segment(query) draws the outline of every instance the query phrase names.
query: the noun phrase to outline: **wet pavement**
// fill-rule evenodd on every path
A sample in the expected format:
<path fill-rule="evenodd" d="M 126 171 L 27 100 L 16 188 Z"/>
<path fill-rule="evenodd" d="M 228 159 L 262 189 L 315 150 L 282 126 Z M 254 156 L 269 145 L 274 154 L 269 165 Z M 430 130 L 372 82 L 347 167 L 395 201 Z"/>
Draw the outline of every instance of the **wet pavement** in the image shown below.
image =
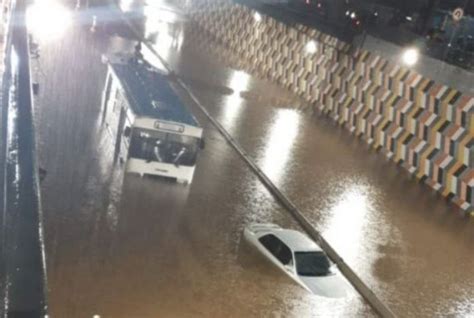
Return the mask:
<path fill-rule="evenodd" d="M 310 295 L 268 264 L 241 240 L 242 229 L 251 222 L 274 222 L 284 227 L 299 228 L 278 204 L 223 138 L 187 98 L 182 95 L 205 129 L 206 149 L 201 153 L 193 183 L 188 186 L 123 174 L 121 164 L 112 164 L 113 145 L 100 121 L 100 103 L 106 72 L 100 58 L 102 53 L 134 49 L 130 33 L 118 20 L 92 33 L 90 27 L 91 15 L 84 11 L 73 11 L 73 6 L 65 1 L 57 10 L 66 10 L 70 24 L 51 36 L 46 32 L 33 32 L 41 49 L 39 59 L 33 62 L 35 77 L 40 85 L 36 114 L 41 166 L 48 172 L 42 186 L 50 313 L 51 317 L 213 317 L 256 317 L 371 316 L 371 309 L 355 291 L 346 299 L 329 299 Z M 299 110 L 305 104 L 279 88 L 222 64 L 209 51 L 218 50 L 218 45 L 202 52 L 187 35 L 194 26 L 177 8 L 160 1 L 142 11 L 147 15 L 146 34 L 156 43 L 155 48 L 175 69 L 210 112 L 246 150 L 271 179 L 289 196 L 341 255 L 376 293 L 401 317 L 460 316 L 474 314 L 474 224 L 460 217 L 455 209 L 425 187 L 414 182 L 401 170 L 325 118 Z M 97 16 L 113 12 L 102 7 Z M 130 1 L 122 1 L 131 9 Z"/>

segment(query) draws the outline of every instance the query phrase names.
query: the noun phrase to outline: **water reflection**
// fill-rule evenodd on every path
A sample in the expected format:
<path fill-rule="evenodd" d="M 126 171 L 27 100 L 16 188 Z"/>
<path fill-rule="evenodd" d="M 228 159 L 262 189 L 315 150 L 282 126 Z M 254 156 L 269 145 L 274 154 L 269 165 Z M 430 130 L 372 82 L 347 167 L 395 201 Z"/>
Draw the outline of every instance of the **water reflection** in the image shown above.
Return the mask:
<path fill-rule="evenodd" d="M 150 40 L 154 43 L 154 48 L 161 54 L 163 58 L 167 59 L 171 55 L 173 50 L 179 51 L 182 45 L 184 37 L 183 32 L 181 28 L 176 26 L 171 26 L 166 22 L 157 21 L 150 18 L 148 18 L 146 23 L 145 34 L 146 38 Z"/>
<path fill-rule="evenodd" d="M 348 188 L 337 200 L 336 204 L 332 207 L 330 212 L 331 218 L 327 225 L 327 230 L 323 233 L 325 237 L 336 249 L 342 256 L 350 262 L 354 260 L 360 255 L 360 251 L 365 239 L 364 230 L 370 218 L 370 210 L 372 210 L 370 198 L 370 190 L 366 185 L 351 184 Z"/>
<path fill-rule="evenodd" d="M 145 20 L 145 37 L 154 43 L 154 47 L 166 60 L 170 55 L 172 50 L 179 52 L 184 40 L 184 34 L 181 26 L 178 22 L 178 18 L 176 14 L 168 10 L 166 10 L 158 6 L 147 5 L 144 12 Z"/>
<path fill-rule="evenodd" d="M 120 8 L 125 12 L 128 12 L 132 10 L 136 5 L 135 0 L 121 0 L 119 3 Z"/>
<path fill-rule="evenodd" d="M 284 175 L 288 172 L 286 168 L 290 159 L 290 155 L 293 149 L 294 141 L 298 134 L 300 123 L 300 115 L 295 110 L 287 109 L 279 110 L 267 136 L 266 148 L 263 156 L 262 167 L 263 170 L 272 181 L 278 183 Z"/>
<path fill-rule="evenodd" d="M 454 303 L 447 313 L 439 312 L 439 316 L 444 316 L 442 315 L 453 317 L 471 317 L 474 312 L 474 298 L 472 295 L 462 294 L 464 295 L 460 295 L 461 300 Z"/>
<path fill-rule="evenodd" d="M 357 269 L 358 274 L 367 277 L 370 273 L 372 264 L 369 260 L 377 259 L 377 251 L 367 250 L 368 242 L 377 242 L 382 245 L 386 243 L 386 235 L 388 235 L 388 230 L 381 226 L 380 220 L 375 221 L 375 202 L 377 195 L 376 190 L 368 184 L 349 180 L 343 180 L 339 183 L 343 185 L 347 188 L 336 200 L 334 204 L 329 209 L 329 220 L 325 225 L 322 233 L 325 238 L 349 265 Z M 358 300 L 354 296 L 346 301 L 350 309 L 352 304 L 356 306 Z"/>
<path fill-rule="evenodd" d="M 233 71 L 230 75 L 228 82 L 228 86 L 233 90 L 233 94 L 225 97 L 224 101 L 223 114 L 223 122 L 226 128 L 229 132 L 233 133 L 238 118 L 241 113 L 244 100 L 240 94 L 248 89 L 250 80 L 250 76 L 244 72 L 240 71 Z"/>
<path fill-rule="evenodd" d="M 109 145 L 105 145 L 101 142 L 101 149 L 107 149 L 107 151 L 98 152 L 99 166 L 100 176 L 98 180 L 103 180 L 104 185 L 98 185 L 99 187 L 103 187 L 102 196 L 104 197 L 103 202 L 102 209 L 105 209 L 105 224 L 109 230 L 115 232 L 117 228 L 119 216 L 118 209 L 121 199 L 124 174 L 123 173 L 123 165 L 114 165 L 112 153 L 113 153 L 112 140 L 109 140 Z M 99 191 L 92 188 L 92 192 L 97 192 Z M 108 139 L 106 136 L 104 139 Z"/>
<path fill-rule="evenodd" d="M 36 0 L 27 10 L 26 16 L 27 26 L 30 32 L 41 40 L 44 41 L 49 41 L 56 40 L 65 34 L 72 23 L 72 16 L 70 11 L 54 0 Z"/>
<path fill-rule="evenodd" d="M 149 2 L 146 7 L 146 12 L 148 12 L 148 16 L 152 16 L 156 19 L 160 20 L 160 21 L 169 23 L 173 23 L 177 22 L 178 18 L 178 14 L 174 11 L 165 7 L 164 7 L 160 4 L 152 2 Z"/>

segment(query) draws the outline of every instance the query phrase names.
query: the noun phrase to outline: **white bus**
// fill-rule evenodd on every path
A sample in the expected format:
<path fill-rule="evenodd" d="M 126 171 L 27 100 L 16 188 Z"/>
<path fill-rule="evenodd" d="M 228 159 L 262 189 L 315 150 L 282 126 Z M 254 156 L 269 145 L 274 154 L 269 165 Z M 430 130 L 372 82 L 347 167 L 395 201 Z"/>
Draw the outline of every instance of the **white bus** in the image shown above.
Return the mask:
<path fill-rule="evenodd" d="M 142 176 L 151 175 L 174 179 L 179 182 L 190 183 L 193 177 L 199 151 L 204 145 L 202 137 L 203 131 L 194 117 L 182 102 L 172 87 L 167 75 L 144 61 L 126 57 L 105 58 L 108 66 L 108 71 L 102 99 L 103 124 L 115 142 L 114 161 L 120 158 L 125 161 L 126 172 L 136 173 Z"/>

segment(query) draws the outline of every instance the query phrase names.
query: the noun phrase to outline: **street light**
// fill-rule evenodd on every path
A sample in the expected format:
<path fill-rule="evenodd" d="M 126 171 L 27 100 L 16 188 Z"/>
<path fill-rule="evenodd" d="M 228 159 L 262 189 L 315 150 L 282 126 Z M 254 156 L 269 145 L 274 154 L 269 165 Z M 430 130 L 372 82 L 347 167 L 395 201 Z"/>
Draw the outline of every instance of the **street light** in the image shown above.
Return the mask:
<path fill-rule="evenodd" d="M 29 32 L 38 37 L 45 40 L 55 40 L 61 37 L 72 24 L 73 18 L 71 12 L 65 7 L 53 0 L 35 0 L 32 5 L 28 7 L 26 14 L 26 21 Z"/>
<path fill-rule="evenodd" d="M 419 57 L 419 53 L 418 49 L 414 48 L 409 48 L 405 50 L 402 55 L 402 59 L 403 63 L 407 65 L 407 66 L 411 66 L 415 65 L 418 61 Z"/>
<path fill-rule="evenodd" d="M 260 21 L 261 23 L 262 17 L 258 12 L 255 12 L 253 17 L 254 17 L 255 22 L 259 23 Z"/>
<path fill-rule="evenodd" d="M 317 49 L 317 45 L 315 41 L 313 40 L 312 40 L 308 42 L 305 47 L 305 52 L 308 54 L 312 54 L 316 53 Z"/>

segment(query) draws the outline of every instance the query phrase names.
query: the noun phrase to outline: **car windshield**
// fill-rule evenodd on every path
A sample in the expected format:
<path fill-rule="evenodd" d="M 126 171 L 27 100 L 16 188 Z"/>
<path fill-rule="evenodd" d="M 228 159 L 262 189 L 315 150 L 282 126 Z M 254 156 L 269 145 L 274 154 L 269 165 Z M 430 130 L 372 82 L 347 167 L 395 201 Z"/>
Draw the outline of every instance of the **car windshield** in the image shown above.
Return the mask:
<path fill-rule="evenodd" d="M 298 275 L 305 276 L 325 276 L 331 274 L 331 264 L 328 258 L 324 252 L 295 252 L 296 267 Z"/>
<path fill-rule="evenodd" d="M 130 157 L 150 161 L 168 163 L 178 165 L 191 166 L 195 165 L 198 148 L 198 138 L 187 136 L 175 133 L 171 133 L 142 129 L 134 129 L 131 142 L 130 151 Z"/>

